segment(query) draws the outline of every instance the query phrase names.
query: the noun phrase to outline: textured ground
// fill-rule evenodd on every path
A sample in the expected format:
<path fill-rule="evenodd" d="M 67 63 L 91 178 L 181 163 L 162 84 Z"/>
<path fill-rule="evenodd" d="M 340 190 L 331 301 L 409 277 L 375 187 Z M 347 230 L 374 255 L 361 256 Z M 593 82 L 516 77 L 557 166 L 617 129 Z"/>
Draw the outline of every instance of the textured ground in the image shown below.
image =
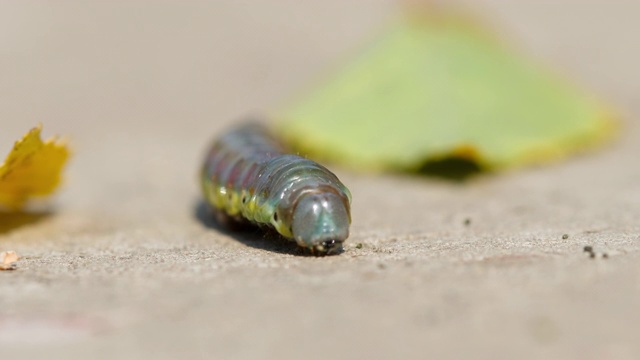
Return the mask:
<path fill-rule="evenodd" d="M 637 77 L 640 49 L 637 3 L 627 2 L 487 2 L 476 7 L 503 30 L 510 41 L 607 98 L 624 118 L 624 129 L 618 141 L 600 151 L 549 166 L 478 178 L 466 184 L 398 175 L 374 177 L 336 169 L 354 197 L 352 235 L 343 255 L 324 258 L 299 256 L 289 247 L 263 240 L 258 233 L 228 234 L 204 222 L 195 175 L 207 141 L 244 115 L 272 108 L 334 64 L 394 14 L 395 6 L 384 1 L 274 2 L 53 2 L 43 1 L 0 2 L 0 143 L 5 154 L 14 139 L 40 120 L 46 133 L 70 133 L 75 153 L 64 188 L 49 214 L 0 217 L 0 250 L 15 250 L 24 256 L 17 271 L 0 273 L 0 343 L 3 355 L 21 358 L 111 359 L 242 358 L 497 358 L 637 359 L 640 355 L 640 125 L 640 84 Z M 591 259 L 582 250 L 587 244 L 610 257 Z"/>

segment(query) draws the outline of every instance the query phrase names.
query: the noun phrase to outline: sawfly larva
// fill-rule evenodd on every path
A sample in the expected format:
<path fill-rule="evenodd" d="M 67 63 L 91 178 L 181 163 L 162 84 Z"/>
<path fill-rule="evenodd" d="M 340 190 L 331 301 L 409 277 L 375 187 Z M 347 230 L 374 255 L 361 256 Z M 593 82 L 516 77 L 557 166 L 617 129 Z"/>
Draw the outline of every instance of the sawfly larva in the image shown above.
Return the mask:
<path fill-rule="evenodd" d="M 338 253 L 349 234 L 351 196 L 349 191 L 332 172 L 314 161 L 295 155 L 286 153 L 285 149 L 268 131 L 262 124 L 248 123 L 226 133 L 212 145 L 206 157 L 201 174 L 201 183 L 205 198 L 219 216 L 238 222 L 246 222 L 273 227 L 279 234 L 318 255 Z"/>

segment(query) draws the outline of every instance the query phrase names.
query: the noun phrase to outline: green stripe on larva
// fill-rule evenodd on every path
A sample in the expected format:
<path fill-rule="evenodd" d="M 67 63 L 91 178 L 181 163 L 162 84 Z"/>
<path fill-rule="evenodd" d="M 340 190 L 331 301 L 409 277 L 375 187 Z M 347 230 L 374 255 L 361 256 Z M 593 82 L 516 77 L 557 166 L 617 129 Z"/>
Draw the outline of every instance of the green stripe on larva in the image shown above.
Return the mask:
<path fill-rule="evenodd" d="M 302 157 L 286 153 L 283 146 L 261 125 L 256 123 L 248 123 L 232 130 L 221 137 L 211 147 L 202 168 L 201 179 L 204 196 L 208 202 L 218 213 L 239 221 L 246 221 L 259 225 L 271 226 L 283 236 L 318 254 L 325 254 L 339 252 L 349 233 L 351 196 L 348 190 L 333 173 L 318 163 Z"/>

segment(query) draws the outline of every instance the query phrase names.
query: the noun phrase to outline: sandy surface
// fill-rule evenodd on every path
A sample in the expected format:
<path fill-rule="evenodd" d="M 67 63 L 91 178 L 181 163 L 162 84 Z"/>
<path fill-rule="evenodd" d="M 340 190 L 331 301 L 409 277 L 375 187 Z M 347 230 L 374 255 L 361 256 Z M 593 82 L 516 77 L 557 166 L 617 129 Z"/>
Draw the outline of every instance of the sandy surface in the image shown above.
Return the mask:
<path fill-rule="evenodd" d="M 231 234 L 202 220 L 196 174 L 206 143 L 242 116 L 272 108 L 336 63 L 395 13 L 395 6 L 384 1 L 342 3 L 338 1 L 218 2 L 52 2 L 44 1 L 0 2 L 0 149 L 3 153 L 28 128 L 41 120 L 46 134 L 70 134 L 76 152 L 52 213 L 0 220 L 0 250 L 15 250 L 24 256 L 17 271 L 0 273 L 0 345 L 6 358 L 126 359 L 385 358 L 515 358 L 636 359 L 640 357 L 640 129 L 638 5 L 629 2 L 535 2 L 524 3 L 491 1 L 477 7 L 517 45 L 609 99 L 625 120 L 620 140 L 602 150 L 548 166 L 482 177 L 465 184 L 402 175 L 372 176 L 335 169 L 354 194 L 352 235 L 342 255 L 323 258 L 305 257 L 256 233 Z M 610 257 L 590 259 L 582 250 L 587 244 Z"/>

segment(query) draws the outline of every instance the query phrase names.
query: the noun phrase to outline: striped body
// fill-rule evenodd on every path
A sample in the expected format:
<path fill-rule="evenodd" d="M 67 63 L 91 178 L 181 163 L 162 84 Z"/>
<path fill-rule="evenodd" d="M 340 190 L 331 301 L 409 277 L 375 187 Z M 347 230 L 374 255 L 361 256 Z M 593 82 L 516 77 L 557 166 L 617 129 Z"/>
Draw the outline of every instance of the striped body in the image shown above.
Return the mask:
<path fill-rule="evenodd" d="M 207 156 L 202 169 L 202 187 L 206 199 L 216 210 L 238 220 L 245 220 L 260 225 L 270 225 L 286 238 L 295 240 L 298 244 L 320 254 L 338 251 L 348 235 L 348 229 L 350 222 L 350 193 L 334 174 L 320 164 L 296 155 L 286 154 L 284 149 L 268 132 L 262 124 L 248 123 L 227 133 L 214 143 Z"/>

